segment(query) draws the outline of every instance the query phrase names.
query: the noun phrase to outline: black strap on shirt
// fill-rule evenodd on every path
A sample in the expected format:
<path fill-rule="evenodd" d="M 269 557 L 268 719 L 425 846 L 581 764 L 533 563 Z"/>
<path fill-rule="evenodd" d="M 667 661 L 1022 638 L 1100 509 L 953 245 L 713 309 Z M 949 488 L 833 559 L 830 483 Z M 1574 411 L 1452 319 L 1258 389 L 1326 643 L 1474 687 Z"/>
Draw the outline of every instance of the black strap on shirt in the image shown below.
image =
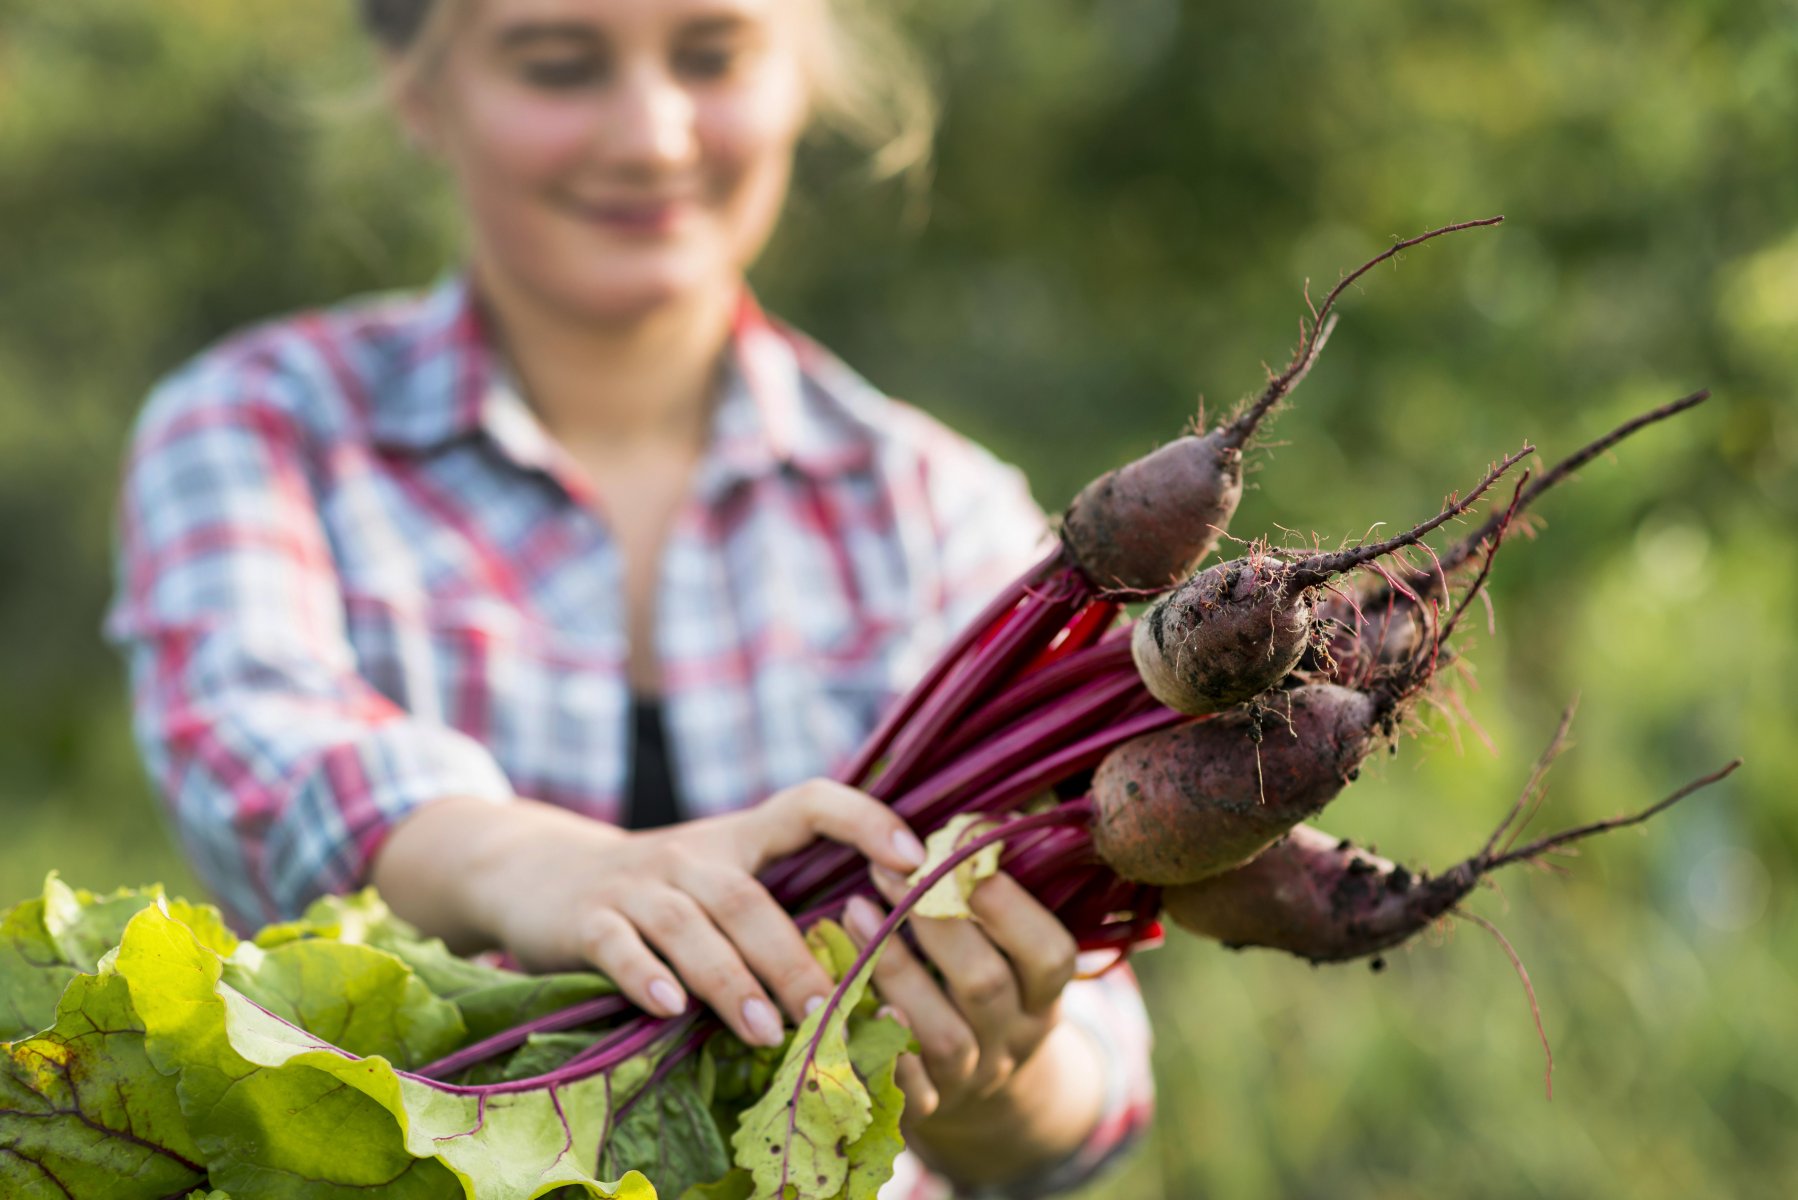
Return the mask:
<path fill-rule="evenodd" d="M 657 699 L 634 696 L 631 703 L 631 766 L 627 791 L 626 827 L 637 830 L 657 828 L 677 823 L 683 819 L 674 785 L 661 702 Z"/>

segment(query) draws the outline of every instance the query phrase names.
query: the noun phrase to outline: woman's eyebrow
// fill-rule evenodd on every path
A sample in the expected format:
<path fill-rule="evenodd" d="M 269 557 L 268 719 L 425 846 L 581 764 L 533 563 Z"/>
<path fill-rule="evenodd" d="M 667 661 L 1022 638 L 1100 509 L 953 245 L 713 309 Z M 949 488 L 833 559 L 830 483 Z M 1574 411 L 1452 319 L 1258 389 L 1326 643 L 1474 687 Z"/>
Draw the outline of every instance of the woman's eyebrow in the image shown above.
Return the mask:
<path fill-rule="evenodd" d="M 503 50 L 529 49 L 542 44 L 575 42 L 588 45 L 602 40 L 598 32 L 586 25 L 576 22 L 532 22 L 509 25 L 499 31 L 495 40 L 498 47 Z"/>
<path fill-rule="evenodd" d="M 701 17 L 682 23 L 679 31 L 686 36 L 701 37 L 730 35 L 757 28 L 762 23 L 741 14 L 728 13 Z"/>

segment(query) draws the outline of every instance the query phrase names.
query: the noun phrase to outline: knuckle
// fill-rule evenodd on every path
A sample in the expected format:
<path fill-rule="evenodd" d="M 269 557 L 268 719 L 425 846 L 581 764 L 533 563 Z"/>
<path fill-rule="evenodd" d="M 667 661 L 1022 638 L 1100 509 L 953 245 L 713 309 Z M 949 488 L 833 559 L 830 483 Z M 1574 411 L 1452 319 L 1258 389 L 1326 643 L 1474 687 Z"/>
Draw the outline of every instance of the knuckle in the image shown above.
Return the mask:
<path fill-rule="evenodd" d="M 931 1077 L 921 1062 L 914 1058 L 903 1061 L 898 1073 L 900 1085 L 905 1094 L 905 1119 L 915 1120 L 931 1116 L 940 1108 L 942 1099 L 936 1080 Z"/>
<path fill-rule="evenodd" d="M 874 978 L 883 983 L 889 984 L 903 978 L 909 973 L 919 969 L 917 961 L 901 937 L 896 935 L 889 938 L 880 949 L 874 964 Z M 883 911 L 880 915 L 881 922 L 886 919 Z M 865 940 L 858 938 L 858 944 Z"/>
<path fill-rule="evenodd" d="M 681 862 L 682 853 L 678 847 L 666 839 L 656 839 L 641 847 L 636 863 L 636 869 L 640 877 L 655 880 L 665 880 L 673 878 Z"/>
<path fill-rule="evenodd" d="M 983 1058 L 968 1088 L 973 1094 L 984 1097 L 999 1089 L 1009 1080 L 1016 1070 L 1016 1060 L 1008 1053 L 999 1053 Z"/>
<path fill-rule="evenodd" d="M 969 972 L 959 989 L 961 995 L 968 1004 L 980 1007 L 988 1007 L 1001 1003 L 1013 987 L 1013 978 L 1008 970 L 998 965 L 984 965 Z"/>
<path fill-rule="evenodd" d="M 923 1055 L 931 1064 L 932 1078 L 958 1080 L 968 1078 L 978 1063 L 979 1047 L 970 1030 L 964 1027 L 955 1026 L 932 1031 L 919 1040 Z"/>
<path fill-rule="evenodd" d="M 791 786 L 777 795 L 776 802 L 792 812 L 810 814 L 819 806 L 819 791 L 822 780 L 812 779 Z"/>
<path fill-rule="evenodd" d="M 782 996 L 797 998 L 802 1002 L 818 994 L 827 993 L 830 989 L 829 977 L 809 958 L 802 961 L 798 960 L 784 962 L 768 972 L 770 985 Z"/>
<path fill-rule="evenodd" d="M 694 907 L 689 899 L 682 894 L 671 889 L 658 889 L 643 893 L 635 900 L 634 913 L 636 922 L 645 933 L 658 940 L 676 938 L 691 926 L 695 916 Z"/>
<path fill-rule="evenodd" d="M 702 860 L 683 844 L 671 841 L 658 848 L 656 860 L 658 872 L 663 878 L 672 879 L 685 878 L 697 866 L 702 866 Z"/>
<path fill-rule="evenodd" d="M 1078 946 L 1070 936 L 1059 940 L 1048 951 L 1043 971 L 1043 975 L 1049 991 L 1057 996 L 1073 980 L 1077 972 Z"/>
<path fill-rule="evenodd" d="M 743 872 L 731 871 L 715 877 L 713 883 L 714 901 L 719 907 L 735 911 L 746 911 L 770 901 L 765 888 L 750 875 Z"/>
<path fill-rule="evenodd" d="M 613 910 L 607 908 L 590 911 L 583 916 L 579 930 L 578 939 L 583 952 L 597 965 L 607 968 L 628 946 L 627 923 Z"/>

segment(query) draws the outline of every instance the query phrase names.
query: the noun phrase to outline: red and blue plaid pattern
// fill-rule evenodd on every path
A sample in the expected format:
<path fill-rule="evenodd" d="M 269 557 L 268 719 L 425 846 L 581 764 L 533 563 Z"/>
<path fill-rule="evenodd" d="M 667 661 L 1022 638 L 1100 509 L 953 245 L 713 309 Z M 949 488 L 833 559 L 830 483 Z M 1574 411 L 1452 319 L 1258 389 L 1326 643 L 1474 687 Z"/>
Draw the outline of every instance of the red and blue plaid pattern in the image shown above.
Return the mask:
<path fill-rule="evenodd" d="M 316 895 L 360 887 L 383 836 L 413 808 L 445 795 L 529 796 L 609 821 L 619 821 L 628 764 L 628 706 L 620 560 L 594 496 L 508 380 L 465 283 L 456 278 L 425 295 L 376 299 L 268 324 L 210 350 L 158 387 L 136 428 L 120 511 L 119 590 L 106 628 L 131 661 L 137 738 L 192 863 L 236 921 L 250 925 L 292 916 Z M 673 768 L 684 803 L 695 816 L 734 810 L 836 766 L 871 729 L 878 714 L 1000 586 L 1036 559 L 1046 527 L 1019 474 L 915 410 L 884 397 L 813 343 L 767 319 L 747 298 L 738 315 L 708 452 L 664 550 L 655 621 Z M 1108 1118 L 1089 1147 L 1044 1185 L 1057 1190 L 1083 1178 L 1146 1120 L 1149 1093 L 1141 1002 L 1124 974 L 1069 989 L 1067 1010 L 1105 1044 L 1117 1069 Z"/>

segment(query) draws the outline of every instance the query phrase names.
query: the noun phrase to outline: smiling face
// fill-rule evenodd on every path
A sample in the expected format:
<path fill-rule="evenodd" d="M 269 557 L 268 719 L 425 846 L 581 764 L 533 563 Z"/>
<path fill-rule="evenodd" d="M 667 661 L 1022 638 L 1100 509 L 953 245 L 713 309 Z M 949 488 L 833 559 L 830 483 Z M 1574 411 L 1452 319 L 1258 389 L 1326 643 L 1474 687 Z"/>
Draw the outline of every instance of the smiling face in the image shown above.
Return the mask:
<path fill-rule="evenodd" d="M 490 286 L 583 322 L 627 323 L 721 288 L 734 289 L 772 231 L 787 188 L 794 148 L 806 121 L 800 0 L 466 0 L 448 34 L 440 59 L 401 90 L 403 116 L 416 137 L 446 162 L 456 181 L 470 227 L 474 272 Z"/>

